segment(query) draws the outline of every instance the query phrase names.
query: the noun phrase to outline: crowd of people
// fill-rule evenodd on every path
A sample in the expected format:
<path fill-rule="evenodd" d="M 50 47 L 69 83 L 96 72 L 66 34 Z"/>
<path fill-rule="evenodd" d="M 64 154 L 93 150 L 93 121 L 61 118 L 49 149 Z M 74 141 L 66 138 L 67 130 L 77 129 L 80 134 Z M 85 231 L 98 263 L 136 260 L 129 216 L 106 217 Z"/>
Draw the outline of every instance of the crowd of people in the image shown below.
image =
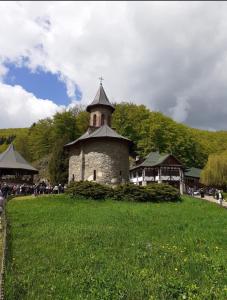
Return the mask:
<path fill-rule="evenodd" d="M 39 182 L 41 183 L 31 185 L 25 184 L 18 184 L 0 183 L 0 195 L 4 198 L 6 198 L 11 195 L 30 195 L 34 194 L 35 196 L 43 194 L 55 194 L 64 193 L 66 186 L 60 184 L 53 186 L 44 182 Z"/>

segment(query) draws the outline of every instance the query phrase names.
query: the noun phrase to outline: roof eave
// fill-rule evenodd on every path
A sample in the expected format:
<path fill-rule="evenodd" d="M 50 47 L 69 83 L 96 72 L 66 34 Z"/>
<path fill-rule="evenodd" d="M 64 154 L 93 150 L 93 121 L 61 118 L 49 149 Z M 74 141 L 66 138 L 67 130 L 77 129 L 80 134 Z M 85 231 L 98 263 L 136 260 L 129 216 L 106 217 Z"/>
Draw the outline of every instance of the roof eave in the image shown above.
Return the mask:
<path fill-rule="evenodd" d="M 101 107 L 99 106 L 103 107 L 107 107 L 112 110 L 113 113 L 115 111 L 115 107 L 110 104 L 106 104 L 96 103 L 95 104 L 91 104 L 86 107 L 86 111 L 89 112 L 91 112 L 91 109 L 94 107 Z"/>

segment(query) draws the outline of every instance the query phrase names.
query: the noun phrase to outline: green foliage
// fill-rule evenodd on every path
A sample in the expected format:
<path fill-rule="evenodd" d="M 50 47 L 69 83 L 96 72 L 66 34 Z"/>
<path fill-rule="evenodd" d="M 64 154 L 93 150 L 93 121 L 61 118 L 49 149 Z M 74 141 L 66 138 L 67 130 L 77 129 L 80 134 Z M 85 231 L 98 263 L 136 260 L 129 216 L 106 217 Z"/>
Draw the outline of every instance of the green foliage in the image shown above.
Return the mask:
<path fill-rule="evenodd" d="M 88 112 L 84 111 L 80 111 L 76 117 L 76 122 L 77 128 L 79 135 L 82 135 L 87 129 L 89 125 L 90 114 Z"/>
<path fill-rule="evenodd" d="M 53 127 L 52 129 L 53 133 L 54 141 L 61 139 L 63 140 L 64 138 L 64 142 L 68 142 L 73 140 L 78 137 L 78 134 L 76 130 L 76 120 L 74 115 L 72 111 L 64 111 L 60 113 L 59 112 L 54 115 L 53 120 Z"/>
<path fill-rule="evenodd" d="M 113 191 L 111 187 L 99 184 L 95 182 L 84 181 L 81 181 L 77 182 L 72 182 L 69 186 L 66 191 L 66 193 L 71 195 L 73 197 L 83 197 L 88 199 L 90 198 L 96 200 L 103 200 L 112 196 Z"/>
<path fill-rule="evenodd" d="M 151 184 L 144 187 L 142 186 L 136 185 L 129 183 L 130 184 L 120 185 L 114 189 L 113 199 L 116 200 L 126 201 L 149 202 L 162 202 L 169 201 L 173 202 L 177 201 L 181 201 L 180 195 L 178 190 L 175 188 L 167 184 Z"/>
<path fill-rule="evenodd" d="M 12 128 L 10 129 L 0 129 L 0 153 L 6 150 L 9 145 L 12 141 L 16 144 L 22 135 L 22 138 L 28 134 L 28 128 Z"/>
<path fill-rule="evenodd" d="M 226 276 L 227 270 L 226 231 L 227 225 L 226 210 L 207 202 L 185 196 L 182 203 L 139 203 L 131 202 L 75 200 L 63 194 L 55 196 L 26 197 L 11 200 L 7 205 L 7 215 L 9 223 L 4 291 L 6 299 L 28 300 L 59 299 L 73 299 L 86 300 L 90 299 L 117 300 L 122 299 L 126 300 L 139 299 L 147 300 L 166 299 L 194 299 L 198 300 L 211 299 L 227 299 L 227 281 Z"/>
<path fill-rule="evenodd" d="M 117 186 L 114 190 L 113 198 L 114 200 L 123 201 L 131 201 L 146 202 L 150 200 L 149 194 L 144 187 L 137 185 L 129 183 L 127 184 L 125 184 Z"/>
<path fill-rule="evenodd" d="M 195 166 L 196 167 L 203 167 L 207 159 L 208 155 L 204 144 L 201 144 L 198 138 L 194 135 L 192 130 L 186 126 L 178 123 L 158 112 L 150 112 L 145 106 L 126 103 L 116 104 L 116 110 L 113 115 L 113 125 L 119 133 L 129 138 L 135 142 L 135 149 L 143 158 L 152 151 L 158 151 L 162 153 L 171 153 L 189 167 Z M 226 138 L 227 140 L 227 133 Z"/>
<path fill-rule="evenodd" d="M 67 154 L 64 150 L 64 148 L 63 148 L 66 143 L 64 139 L 57 139 L 53 147 L 53 149 L 48 166 L 50 183 L 54 185 L 59 184 L 65 184 L 68 180 L 68 166 L 69 162 L 68 161 L 69 159 Z"/>
<path fill-rule="evenodd" d="M 146 190 L 149 194 L 149 201 L 154 202 L 162 202 L 171 201 L 169 202 L 181 201 L 179 190 L 168 184 L 159 184 L 153 183 L 155 184 L 150 184 L 145 187 Z"/>
<path fill-rule="evenodd" d="M 110 198 L 114 200 L 121 201 L 144 202 L 153 202 L 176 201 L 180 201 L 181 199 L 178 190 L 171 186 L 166 184 L 152 184 L 148 186 L 144 187 L 130 183 L 126 184 L 119 185 L 113 188 L 105 185 L 99 184 L 95 182 L 83 181 L 77 182 L 72 182 L 67 189 L 66 193 L 74 197 L 81 196 L 88 199 L 90 198 L 95 199 L 103 199 Z"/>
<path fill-rule="evenodd" d="M 194 167 L 203 168 L 205 165 L 210 154 L 219 153 L 227 149 L 227 132 L 223 131 L 213 132 L 191 128 L 185 125 L 178 123 L 159 112 L 152 112 L 143 105 L 139 105 L 124 102 L 115 105 L 116 109 L 113 115 L 113 119 L 112 126 L 121 134 L 130 139 L 134 142 L 134 149 L 142 158 L 152 151 L 171 153 L 184 163 L 188 167 Z M 30 128 L 14 129 L 0 129 L 0 152 L 4 151 L 7 147 L 9 142 L 13 139 L 18 151 L 30 162 L 38 161 L 47 156 L 51 157 L 56 141 L 64 140 L 67 143 L 77 138 L 85 132 L 89 124 L 89 113 L 85 112 L 85 107 L 78 105 L 68 111 L 57 112 L 54 117 L 41 120 L 33 124 Z"/>
<path fill-rule="evenodd" d="M 29 146 L 32 158 L 33 161 L 41 159 L 44 156 L 51 152 L 53 144 L 54 144 L 53 133 L 53 129 L 52 131 L 53 125 L 53 120 L 49 118 L 47 118 L 34 123 L 29 129 Z"/>
<path fill-rule="evenodd" d="M 137 144 L 138 142 L 141 138 L 141 132 L 144 121 L 145 121 L 149 118 L 150 112 L 144 105 L 138 105 L 131 103 L 124 103 L 123 101 L 123 103 L 115 105 L 115 111 L 113 114 L 112 126 L 122 135 L 127 137 Z"/>
<path fill-rule="evenodd" d="M 209 156 L 208 161 L 205 167 L 201 173 L 201 177 L 200 181 L 204 184 L 209 186 L 217 186 L 226 188 L 227 184 L 227 151 L 224 152 L 220 154 L 214 154 Z"/>

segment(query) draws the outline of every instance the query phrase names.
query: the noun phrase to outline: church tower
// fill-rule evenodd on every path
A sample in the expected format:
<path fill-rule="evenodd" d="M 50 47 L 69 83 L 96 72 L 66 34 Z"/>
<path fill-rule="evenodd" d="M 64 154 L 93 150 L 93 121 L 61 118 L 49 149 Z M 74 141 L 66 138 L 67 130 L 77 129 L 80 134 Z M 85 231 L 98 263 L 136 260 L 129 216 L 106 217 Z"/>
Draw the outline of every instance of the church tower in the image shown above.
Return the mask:
<path fill-rule="evenodd" d="M 94 99 L 90 105 L 88 105 L 86 110 L 90 113 L 90 127 L 94 127 L 95 128 L 100 127 L 104 125 L 109 125 L 107 126 L 111 127 L 112 115 L 115 109 L 111 103 L 109 102 L 101 82 L 100 86 L 96 95 Z"/>
<path fill-rule="evenodd" d="M 113 105 L 109 101 L 101 82 L 94 100 L 87 106 L 87 110 L 90 114 L 90 120 L 88 129 L 83 135 L 76 140 L 64 146 L 69 149 L 69 182 L 82 180 L 95 181 L 99 183 L 113 185 L 123 183 L 129 181 L 129 150 L 132 143 L 130 140 L 120 135 L 115 130 L 111 129 L 112 115 L 115 109 Z"/>

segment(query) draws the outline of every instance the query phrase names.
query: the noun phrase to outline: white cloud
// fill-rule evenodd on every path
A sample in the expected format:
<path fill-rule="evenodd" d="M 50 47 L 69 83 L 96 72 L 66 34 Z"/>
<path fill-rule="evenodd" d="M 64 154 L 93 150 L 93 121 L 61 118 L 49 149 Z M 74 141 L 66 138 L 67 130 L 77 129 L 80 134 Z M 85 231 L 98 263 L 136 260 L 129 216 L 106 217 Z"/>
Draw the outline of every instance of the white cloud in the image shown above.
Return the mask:
<path fill-rule="evenodd" d="M 39 67 L 56 74 L 66 83 L 68 94 L 73 100 L 77 83 L 83 93 L 82 103 L 87 103 L 93 99 L 98 85 L 98 78 L 101 74 L 104 78 L 104 86 L 110 99 L 116 101 L 132 101 L 145 104 L 152 109 L 156 109 L 187 123 L 194 127 L 223 129 L 227 129 L 226 119 L 227 113 L 225 106 L 227 95 L 226 83 L 227 73 L 227 4 L 223 2 L 116 2 L 43 2 L 0 2 L 1 23 L 5 25 L 0 27 L 0 63 L 7 59 L 16 62 L 21 62 L 23 57 L 29 57 L 27 64 L 33 70 Z M 186 102 L 179 100 L 181 95 L 185 95 Z M 6 71 L 0 67 L 0 75 Z M 26 124 L 30 123 L 25 118 Z"/>
<path fill-rule="evenodd" d="M 0 121 L 1 127 L 5 128 L 24 127 L 28 126 L 42 118 L 50 117 L 56 112 L 64 108 L 63 106 L 58 106 L 50 100 L 40 99 L 36 98 L 33 94 L 26 91 L 20 86 L 12 86 L 0 83 L 0 98 L 1 116 Z"/>

